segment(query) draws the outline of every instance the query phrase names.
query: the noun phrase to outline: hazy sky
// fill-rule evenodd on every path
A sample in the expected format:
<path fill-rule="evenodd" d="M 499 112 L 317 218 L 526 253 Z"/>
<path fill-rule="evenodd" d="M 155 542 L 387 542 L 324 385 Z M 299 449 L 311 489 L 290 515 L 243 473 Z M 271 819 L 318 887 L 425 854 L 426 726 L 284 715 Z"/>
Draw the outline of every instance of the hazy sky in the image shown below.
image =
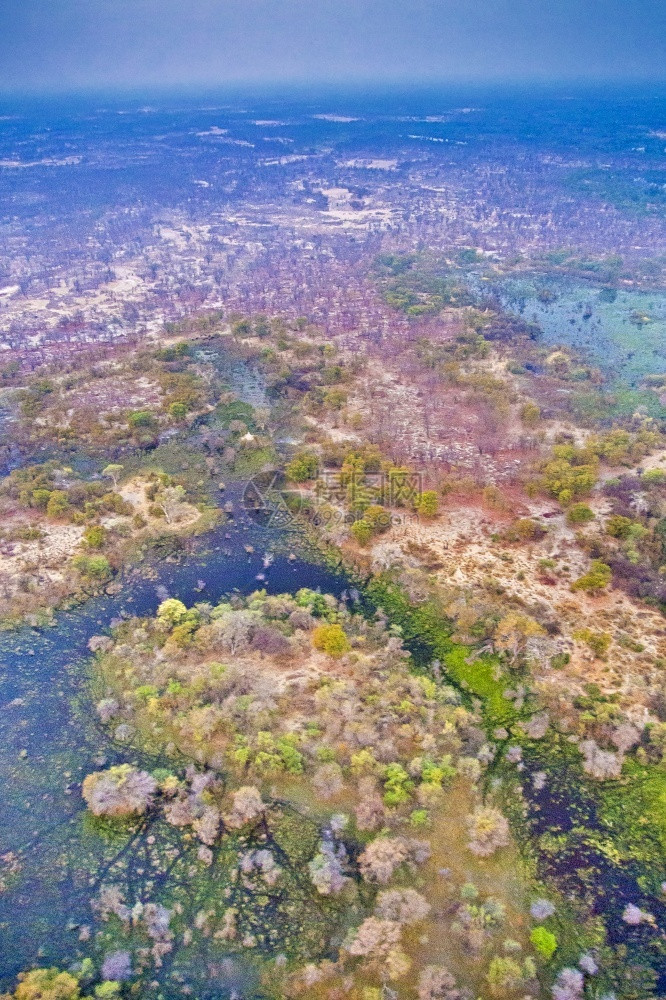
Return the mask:
<path fill-rule="evenodd" d="M 340 83 L 368 80 L 405 82 L 409 81 L 582 78 L 664 79 L 666 75 L 666 0 L 0 0 L 0 91 L 116 87 L 223 85 L 227 83 L 329 81 Z"/>

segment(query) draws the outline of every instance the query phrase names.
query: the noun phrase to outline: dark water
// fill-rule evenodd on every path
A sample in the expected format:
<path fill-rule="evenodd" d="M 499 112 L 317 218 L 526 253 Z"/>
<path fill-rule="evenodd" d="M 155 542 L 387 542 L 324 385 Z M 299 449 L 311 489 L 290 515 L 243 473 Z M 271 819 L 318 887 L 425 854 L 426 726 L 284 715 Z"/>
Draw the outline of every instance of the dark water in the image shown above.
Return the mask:
<path fill-rule="evenodd" d="M 652 971 L 655 977 L 655 994 L 663 997 L 666 990 L 666 959 L 659 943 L 666 920 L 666 906 L 660 887 L 666 873 L 665 864 L 650 866 L 638 858 L 627 857 L 621 846 L 616 857 L 606 849 L 613 836 L 613 824 L 603 820 L 602 785 L 584 775 L 576 755 L 564 754 L 554 745 L 551 749 L 526 748 L 524 760 L 527 769 L 524 774 L 546 773 L 547 779 L 543 789 L 535 790 L 529 780 L 523 783 L 528 811 L 526 817 L 532 843 L 537 846 L 536 855 L 538 876 L 557 885 L 560 892 L 570 899 L 583 902 L 591 914 L 600 916 L 604 921 L 607 943 L 616 948 L 626 948 L 630 959 Z M 625 906 L 632 904 L 655 916 L 657 932 L 651 924 L 630 925 L 622 919 Z M 542 838 L 561 838 L 557 850 L 543 849 Z"/>
<path fill-rule="evenodd" d="M 198 363 L 212 365 L 218 379 L 229 384 L 238 398 L 255 408 L 267 406 L 269 402 L 263 377 L 260 372 L 249 363 L 232 355 L 224 339 L 214 337 L 194 345 L 193 353 Z"/>

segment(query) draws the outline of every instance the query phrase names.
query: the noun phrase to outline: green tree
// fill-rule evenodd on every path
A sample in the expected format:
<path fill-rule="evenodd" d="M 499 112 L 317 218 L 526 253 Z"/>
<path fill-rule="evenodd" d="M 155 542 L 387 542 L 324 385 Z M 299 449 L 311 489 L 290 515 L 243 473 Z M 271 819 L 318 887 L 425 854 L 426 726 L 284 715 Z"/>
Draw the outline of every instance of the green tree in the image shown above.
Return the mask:
<path fill-rule="evenodd" d="M 338 624 L 322 624 L 314 629 L 312 633 L 312 641 L 314 648 L 334 658 L 338 658 L 348 652 L 351 647 L 348 639 L 342 627 Z"/>
<path fill-rule="evenodd" d="M 111 463 L 102 470 L 102 476 L 112 479 L 114 491 L 117 491 L 119 478 L 125 467 L 121 464 Z"/>
<path fill-rule="evenodd" d="M 94 993 L 95 1000 L 119 1000 L 121 993 L 121 986 L 119 982 L 107 980 L 95 986 Z"/>
<path fill-rule="evenodd" d="M 365 518 L 353 522 L 349 531 L 358 544 L 362 546 L 367 544 L 372 536 L 372 527 Z"/>
<path fill-rule="evenodd" d="M 344 390 L 338 389 L 330 389 L 325 392 L 323 398 L 324 405 L 333 410 L 340 410 L 347 403 L 348 395 Z"/>
<path fill-rule="evenodd" d="M 51 490 L 43 488 L 39 488 L 32 491 L 32 495 L 33 505 L 40 508 L 45 509 L 47 505 L 52 492 Z"/>
<path fill-rule="evenodd" d="M 571 584 L 571 591 L 584 591 L 592 594 L 597 593 L 604 589 L 610 584 L 612 577 L 611 567 L 599 560 L 593 560 L 590 568 L 587 573 L 579 578 Z"/>
<path fill-rule="evenodd" d="M 610 516 L 606 522 L 606 532 L 611 536 L 620 539 L 625 539 L 629 537 L 632 526 L 634 522 L 629 518 L 624 516 L 615 514 Z"/>
<path fill-rule="evenodd" d="M 173 625 L 180 623 L 187 616 L 188 610 L 185 604 L 180 600 L 173 598 L 168 598 L 160 604 L 157 610 L 157 616 L 160 620 L 168 622 Z"/>
<path fill-rule="evenodd" d="M 69 510 L 69 500 L 66 492 L 59 490 L 53 490 L 50 495 L 46 507 L 46 512 L 49 517 L 57 518 L 62 516 Z"/>
<path fill-rule="evenodd" d="M 612 637 L 609 633 L 603 632 L 595 632 L 587 628 L 573 630 L 572 636 L 576 639 L 586 643 L 596 658 L 605 659 L 608 651 L 612 642 Z"/>
<path fill-rule="evenodd" d="M 246 318 L 242 318 L 232 323 L 232 332 L 234 336 L 241 337 L 249 337 L 252 333 L 252 326 L 250 320 Z"/>
<path fill-rule="evenodd" d="M 86 528 L 83 533 L 83 542 L 87 548 L 94 549 L 99 549 L 103 547 L 107 537 L 107 531 L 102 525 L 93 525 Z"/>
<path fill-rule="evenodd" d="M 551 959 L 558 946 L 558 942 L 555 935 L 542 926 L 538 926 L 533 929 L 530 935 L 530 940 L 533 946 L 539 955 L 547 961 Z"/>
<path fill-rule="evenodd" d="M 77 1000 L 80 996 L 80 988 L 77 979 L 69 973 L 63 972 L 56 968 L 30 970 L 22 976 L 14 994 L 15 1000 Z"/>
<path fill-rule="evenodd" d="M 486 979 L 490 987 L 491 994 L 496 997 L 503 997 L 505 992 L 518 989 L 524 983 L 523 971 L 519 963 L 514 958 L 497 956 L 491 960 Z"/>
<path fill-rule="evenodd" d="M 572 505 L 567 512 L 567 521 L 571 524 L 580 524 L 588 522 L 594 519 L 595 515 L 591 508 L 586 503 L 579 502 Z"/>
<path fill-rule="evenodd" d="M 317 474 L 319 463 L 317 455 L 310 452 L 301 452 L 295 456 L 286 468 L 286 474 L 288 478 L 294 482 L 305 482 L 315 478 Z"/>
<path fill-rule="evenodd" d="M 93 581 L 100 582 L 108 578 L 111 574 L 111 568 L 109 562 L 105 556 L 101 555 L 88 556 L 84 555 L 79 555 L 74 558 L 73 564 L 76 570 L 83 576 Z"/>
<path fill-rule="evenodd" d="M 541 411 L 538 405 L 532 401 L 528 401 L 523 406 L 520 412 L 521 420 L 525 426 L 532 428 L 538 425 L 541 415 Z"/>
<path fill-rule="evenodd" d="M 382 505 L 374 504 L 367 507 L 364 513 L 364 518 L 370 526 L 373 532 L 379 533 L 388 529 L 391 524 L 391 514 Z"/>
<path fill-rule="evenodd" d="M 556 445 L 553 449 L 553 456 L 543 467 L 543 488 L 554 496 L 563 504 L 569 504 L 574 497 L 588 495 L 598 478 L 598 460 L 595 454 L 576 448 L 572 445 Z"/>
<path fill-rule="evenodd" d="M 545 528 L 539 523 L 530 518 L 518 518 L 510 524 L 505 533 L 505 538 L 511 542 L 524 542 L 535 541 L 541 538 L 545 533 Z"/>
<path fill-rule="evenodd" d="M 183 402 L 175 401 L 170 404 L 168 409 L 169 415 L 175 419 L 179 420 L 183 419 L 187 415 L 188 409 L 187 405 Z"/>
<path fill-rule="evenodd" d="M 131 411 L 127 418 L 128 425 L 133 429 L 150 428 L 154 426 L 155 422 L 153 415 L 147 410 Z"/>
<path fill-rule="evenodd" d="M 439 508 L 439 496 L 437 492 L 433 490 L 428 490 L 421 493 L 416 502 L 416 509 L 419 515 L 429 518 L 436 516 Z"/>
<path fill-rule="evenodd" d="M 384 773 L 384 793 L 383 800 L 385 805 L 389 807 L 396 807 L 402 804 L 408 800 L 414 784 L 406 770 L 397 762 L 392 762 L 387 765 Z"/>
<path fill-rule="evenodd" d="M 179 485 L 174 486 L 166 486 L 159 491 L 155 497 L 155 504 L 164 515 L 167 523 L 171 523 L 175 515 L 177 514 L 181 504 L 185 502 L 186 498 L 186 494 L 184 488 Z"/>

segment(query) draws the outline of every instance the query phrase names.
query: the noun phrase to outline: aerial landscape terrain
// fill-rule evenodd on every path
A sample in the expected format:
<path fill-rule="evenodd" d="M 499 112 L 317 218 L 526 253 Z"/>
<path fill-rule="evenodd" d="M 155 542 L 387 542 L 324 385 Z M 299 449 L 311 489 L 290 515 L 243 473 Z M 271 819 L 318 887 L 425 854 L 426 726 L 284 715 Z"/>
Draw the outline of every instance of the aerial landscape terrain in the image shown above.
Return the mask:
<path fill-rule="evenodd" d="M 0 93 L 0 981 L 0 1000 L 643 1000 L 666 996 L 666 92 L 662 85 L 495 86 L 452 84 L 438 86 L 72 93 L 65 97 Z"/>

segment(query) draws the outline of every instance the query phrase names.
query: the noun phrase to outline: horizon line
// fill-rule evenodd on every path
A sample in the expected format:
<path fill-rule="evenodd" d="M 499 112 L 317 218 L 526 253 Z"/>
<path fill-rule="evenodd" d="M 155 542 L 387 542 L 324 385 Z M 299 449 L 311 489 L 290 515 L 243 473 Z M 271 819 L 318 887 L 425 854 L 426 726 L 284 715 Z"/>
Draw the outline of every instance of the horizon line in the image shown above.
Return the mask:
<path fill-rule="evenodd" d="M 486 91 L 504 87 L 514 91 L 535 87 L 542 91 L 571 88 L 590 91 L 607 88 L 632 90 L 666 89 L 666 76 L 658 78 L 631 76 L 586 77 L 502 76 L 487 78 L 359 78 L 352 80 L 328 78 L 253 79 L 186 83 L 182 82 L 160 84 L 150 83 L 125 84 L 113 83 L 92 83 L 79 86 L 22 88 L 0 86 L 0 100 L 21 100 L 58 99 L 109 96 L 127 97 L 158 96 L 196 96 L 249 93 L 269 93 L 314 91 L 313 96 L 324 91 L 351 94 L 366 92 L 396 93 L 423 92 L 445 89 Z"/>

